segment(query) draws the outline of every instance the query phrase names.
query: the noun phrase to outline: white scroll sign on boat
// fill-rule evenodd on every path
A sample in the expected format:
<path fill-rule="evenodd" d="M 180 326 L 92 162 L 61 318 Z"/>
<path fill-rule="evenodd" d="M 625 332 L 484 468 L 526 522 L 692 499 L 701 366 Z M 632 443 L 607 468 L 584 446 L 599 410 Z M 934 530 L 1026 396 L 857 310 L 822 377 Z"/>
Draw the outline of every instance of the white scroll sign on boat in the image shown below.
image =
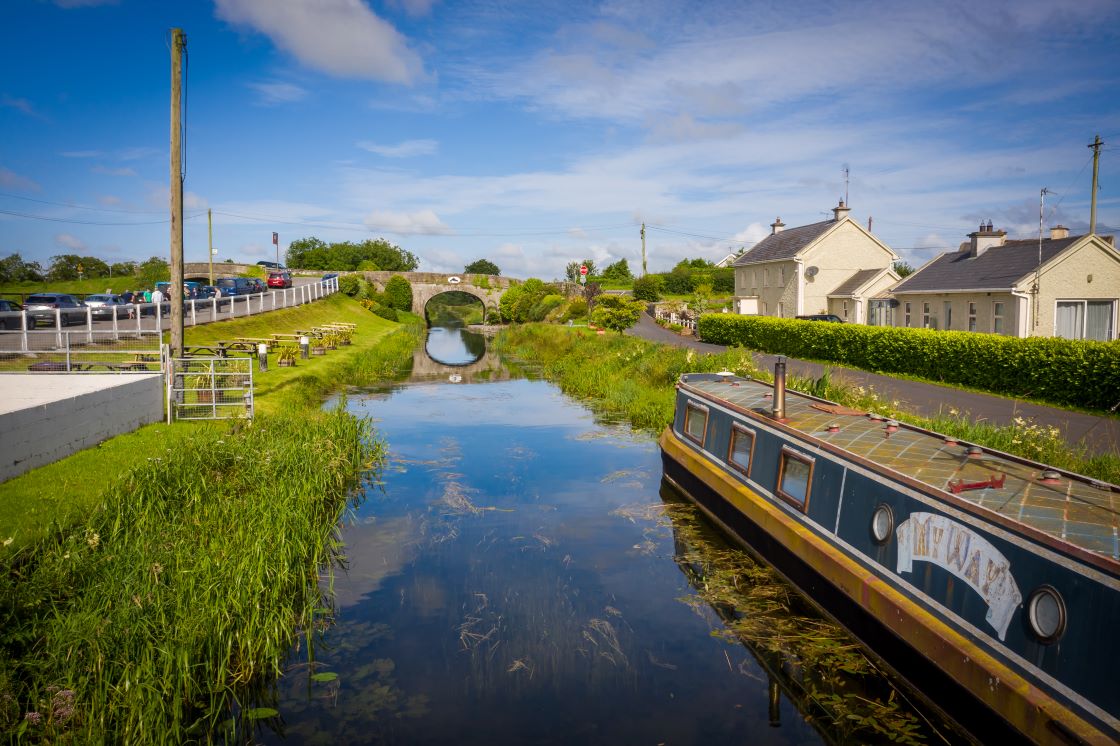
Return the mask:
<path fill-rule="evenodd" d="M 946 570 L 967 583 L 983 598 L 988 607 L 986 619 L 997 632 L 1000 640 L 1004 639 L 1007 628 L 1022 597 L 1010 569 L 1010 563 L 990 542 L 967 527 L 944 516 L 931 513 L 915 512 L 895 529 L 898 545 L 897 572 L 911 572 L 914 560 L 929 562 Z"/>

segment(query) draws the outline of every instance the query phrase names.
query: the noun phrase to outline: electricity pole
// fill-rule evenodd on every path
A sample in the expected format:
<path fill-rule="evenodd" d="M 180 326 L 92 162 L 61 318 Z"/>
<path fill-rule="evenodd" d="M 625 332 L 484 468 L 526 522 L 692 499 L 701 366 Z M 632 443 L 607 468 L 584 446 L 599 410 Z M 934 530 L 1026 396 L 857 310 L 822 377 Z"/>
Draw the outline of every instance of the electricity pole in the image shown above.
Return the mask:
<path fill-rule="evenodd" d="M 1097 194 L 1098 188 L 1098 171 L 1100 151 L 1103 144 L 1098 133 L 1092 144 L 1087 146 L 1094 151 L 1093 158 L 1093 165 L 1090 224 L 1089 229 L 1090 234 L 1095 234 Z"/>
<path fill-rule="evenodd" d="M 169 291 L 171 296 L 171 354 L 176 357 L 183 357 L 183 187 L 182 164 L 182 123 L 181 118 L 182 96 L 182 58 L 186 43 L 183 30 L 175 27 L 172 31 L 171 50 L 170 191 L 170 240 L 171 246 Z"/>
<path fill-rule="evenodd" d="M 212 258 L 214 253 L 212 242 L 212 210 L 208 208 L 208 250 L 209 272 L 209 283 L 212 287 L 214 285 L 213 262 Z"/>
<path fill-rule="evenodd" d="M 646 244 L 645 240 L 646 236 L 644 221 L 641 226 L 641 231 L 640 231 L 642 243 L 642 276 L 644 277 L 647 273 L 646 250 Z"/>

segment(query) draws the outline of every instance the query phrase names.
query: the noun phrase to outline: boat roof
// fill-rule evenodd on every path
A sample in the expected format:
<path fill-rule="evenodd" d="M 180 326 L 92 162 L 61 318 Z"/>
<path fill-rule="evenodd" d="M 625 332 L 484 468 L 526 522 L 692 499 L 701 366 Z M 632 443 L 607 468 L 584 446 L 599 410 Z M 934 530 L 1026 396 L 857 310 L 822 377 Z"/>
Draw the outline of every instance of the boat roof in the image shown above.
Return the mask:
<path fill-rule="evenodd" d="M 971 444 L 902 423 L 894 423 L 879 415 L 853 410 L 787 389 L 784 421 L 779 424 L 835 449 L 889 470 L 941 491 L 946 502 L 982 508 L 1021 528 L 1082 550 L 1097 558 L 1120 559 L 1120 487 L 982 447 L 970 456 Z M 757 380 L 716 374 L 687 374 L 681 377 L 682 386 L 777 426 L 778 422 L 768 416 L 772 408 L 773 386 Z M 993 479 L 1003 478 L 1002 486 L 975 486 Z M 897 430 L 887 431 L 888 422 L 897 425 Z M 830 425 L 839 427 L 830 433 Z"/>

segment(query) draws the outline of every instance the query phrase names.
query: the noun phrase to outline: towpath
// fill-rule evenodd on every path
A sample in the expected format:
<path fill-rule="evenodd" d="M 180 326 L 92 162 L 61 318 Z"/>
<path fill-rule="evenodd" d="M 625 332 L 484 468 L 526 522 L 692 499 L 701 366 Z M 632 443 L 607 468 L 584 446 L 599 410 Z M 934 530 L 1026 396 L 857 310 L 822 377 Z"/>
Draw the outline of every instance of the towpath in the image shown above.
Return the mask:
<path fill-rule="evenodd" d="M 832 370 L 833 380 L 870 389 L 886 399 L 899 402 L 900 407 L 925 416 L 935 416 L 952 408 L 976 422 L 987 422 L 998 425 L 1008 425 L 1018 416 L 1041 425 L 1058 427 L 1069 444 L 1084 446 L 1090 452 L 1100 454 L 1120 454 L 1120 417 L 1099 416 L 964 390 L 945 385 L 912 381 L 839 366 L 788 359 L 787 370 L 793 375 L 819 377 L 827 367 Z M 658 342 L 691 348 L 703 352 L 723 352 L 727 347 L 702 342 L 693 337 L 682 337 L 658 325 L 644 312 L 637 325 L 628 330 L 628 334 Z M 759 367 L 772 369 L 777 356 L 755 352 L 751 354 Z"/>

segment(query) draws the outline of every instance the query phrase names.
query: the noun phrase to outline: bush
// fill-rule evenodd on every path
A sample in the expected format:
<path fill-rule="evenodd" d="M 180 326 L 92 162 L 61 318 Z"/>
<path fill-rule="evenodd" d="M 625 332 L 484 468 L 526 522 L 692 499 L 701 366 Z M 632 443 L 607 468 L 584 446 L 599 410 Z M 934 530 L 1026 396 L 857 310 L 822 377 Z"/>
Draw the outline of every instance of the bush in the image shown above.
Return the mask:
<path fill-rule="evenodd" d="M 588 313 L 588 305 L 585 299 L 576 297 L 570 300 L 558 320 L 561 323 L 566 323 L 572 319 L 581 318 L 586 318 Z"/>
<path fill-rule="evenodd" d="M 556 294 L 549 294 L 540 299 L 532 308 L 528 315 L 528 320 L 533 321 L 542 321 L 554 310 L 564 303 L 564 296 Z"/>
<path fill-rule="evenodd" d="M 710 275 L 709 280 L 712 286 L 713 292 L 717 294 L 733 294 L 735 289 L 735 283 L 734 270 L 730 268 L 722 268 L 713 271 Z"/>
<path fill-rule="evenodd" d="M 1026 397 L 1101 410 L 1113 408 L 1120 400 L 1120 342 L 1101 342 L 1039 337 L 1019 338 L 979 333 L 842 324 L 721 314 L 701 316 L 698 329 L 701 339 L 717 344 L 740 345 L 753 349 L 805 359 L 827 360 L 874 371 L 913 375 L 924 379 L 968 386 L 1002 395 Z"/>
<path fill-rule="evenodd" d="M 361 292 L 364 281 L 359 275 L 348 274 L 340 277 L 338 281 L 338 287 L 341 292 L 351 297 L 358 297 Z"/>
<path fill-rule="evenodd" d="M 635 299 L 651 302 L 656 302 L 660 300 L 660 283 L 655 275 L 647 275 L 634 281 L 632 293 Z"/>
<path fill-rule="evenodd" d="M 690 272 L 676 269 L 674 271 L 662 276 L 662 285 L 664 292 L 676 295 L 686 295 L 693 292 L 695 284 L 694 280 Z"/>
<path fill-rule="evenodd" d="M 379 305 L 373 309 L 373 313 L 387 320 L 395 322 L 399 321 L 399 316 L 397 312 L 394 308 L 384 305 Z"/>
<path fill-rule="evenodd" d="M 404 277 L 400 275 L 394 275 L 386 282 L 384 291 L 385 301 L 387 305 L 397 310 L 409 312 L 412 308 L 412 290 L 411 283 Z"/>
<path fill-rule="evenodd" d="M 633 300 L 624 296 L 612 295 L 603 295 L 597 300 L 595 308 L 591 315 L 591 319 L 595 324 L 621 333 L 636 323 L 646 306 L 645 302 Z"/>

